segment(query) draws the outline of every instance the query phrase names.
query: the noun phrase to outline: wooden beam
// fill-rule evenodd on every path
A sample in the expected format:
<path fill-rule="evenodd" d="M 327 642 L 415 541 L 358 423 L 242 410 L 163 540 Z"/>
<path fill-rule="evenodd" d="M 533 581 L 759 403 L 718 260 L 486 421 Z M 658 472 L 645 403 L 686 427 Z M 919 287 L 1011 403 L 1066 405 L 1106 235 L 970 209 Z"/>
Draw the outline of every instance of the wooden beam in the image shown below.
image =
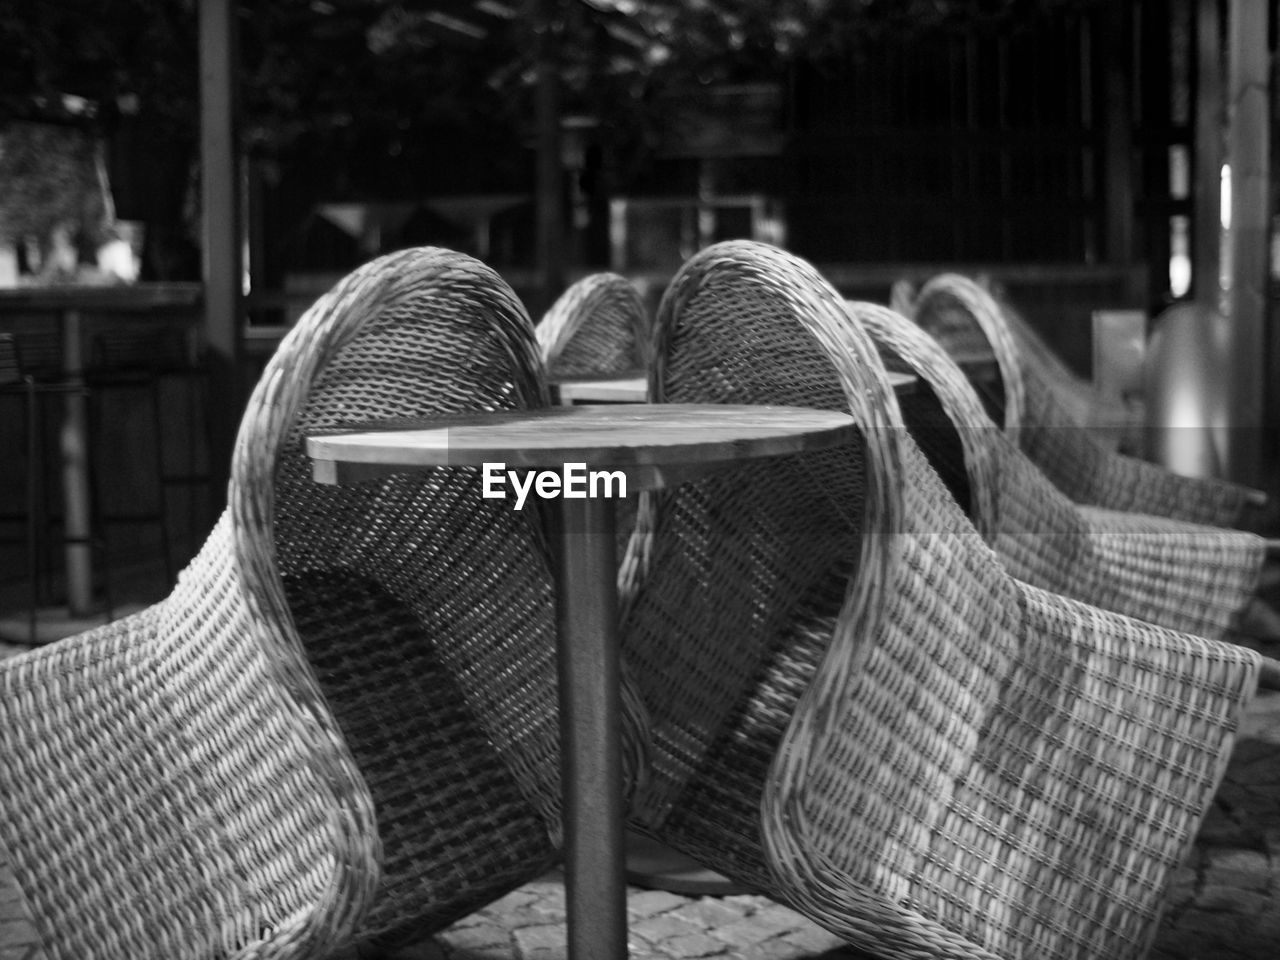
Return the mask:
<path fill-rule="evenodd" d="M 536 149 L 536 233 L 540 304 L 536 305 L 535 314 L 547 308 L 561 292 L 564 285 L 565 269 L 563 195 L 563 177 L 560 142 L 560 100 L 556 25 L 559 0 L 527 0 L 535 32 L 537 73 L 535 97 Z"/>
<path fill-rule="evenodd" d="M 1270 4 L 1251 0 L 1228 0 L 1227 161 L 1231 170 L 1230 226 L 1224 231 L 1224 252 L 1230 275 L 1225 301 L 1230 333 L 1228 356 L 1229 435 L 1225 461 L 1229 478 L 1256 486 L 1261 482 L 1261 450 L 1265 384 L 1266 332 L 1266 299 L 1269 268 L 1269 215 L 1270 59 L 1268 44 Z"/>
<path fill-rule="evenodd" d="M 1123 264 L 1133 260 L 1134 204 L 1132 94 L 1131 78 L 1126 63 L 1126 50 L 1131 38 L 1129 4 L 1109 3 L 1105 7 L 1103 36 L 1104 92 L 1104 166 L 1106 209 L 1105 257 L 1109 262 Z"/>
<path fill-rule="evenodd" d="M 230 472 L 231 457 L 243 403 L 239 374 L 240 348 L 239 324 L 242 292 L 241 211 L 236 115 L 236 10 L 234 0 L 202 0 L 199 9 L 200 121 L 201 143 L 202 275 L 204 286 L 204 346 L 210 381 L 210 467 L 217 492 L 225 491 Z"/>
<path fill-rule="evenodd" d="M 1220 259 L 1221 228 L 1220 223 L 1220 175 L 1224 151 L 1223 59 L 1219 0 L 1198 0 L 1195 21 L 1196 37 L 1195 124 L 1193 188 L 1194 196 L 1192 267 L 1192 288 L 1196 301 L 1206 309 L 1217 312 L 1221 310 Z"/>

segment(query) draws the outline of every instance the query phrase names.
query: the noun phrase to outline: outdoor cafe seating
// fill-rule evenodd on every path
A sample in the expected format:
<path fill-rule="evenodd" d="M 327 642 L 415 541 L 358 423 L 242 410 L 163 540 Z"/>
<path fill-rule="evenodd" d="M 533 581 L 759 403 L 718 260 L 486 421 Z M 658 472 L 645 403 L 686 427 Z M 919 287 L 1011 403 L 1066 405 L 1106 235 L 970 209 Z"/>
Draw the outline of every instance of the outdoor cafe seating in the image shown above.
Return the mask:
<path fill-rule="evenodd" d="M 909 315 L 951 351 L 962 351 L 977 342 L 994 352 L 999 370 L 999 389 L 987 392 L 991 414 L 1016 439 L 1033 463 L 1074 502 L 1207 524 L 1252 529 L 1262 521 L 1266 494 L 1228 481 L 1179 475 L 1155 464 L 1120 454 L 1109 448 L 1082 417 L 1077 397 L 1074 401 L 1042 358 L 1047 351 L 1021 348 L 1029 335 L 1018 335 L 991 294 L 970 278 L 949 274 L 934 277 L 922 287 Z"/>
<path fill-rule="evenodd" d="M 659 498 L 650 568 L 623 623 L 624 650 L 652 717 L 652 771 L 632 810 L 636 822 L 732 878 L 793 905 L 861 949 L 883 957 L 1139 957 L 1151 940 L 1170 868 L 1180 861 L 1212 796 L 1238 713 L 1255 686 L 1258 657 L 1248 650 L 1175 632 L 1040 590 L 1013 579 L 967 520 L 910 436 L 874 345 L 831 287 L 804 261 L 760 244 L 733 242 L 712 246 L 685 263 L 668 288 L 656 320 L 654 386 L 662 402 L 786 403 L 849 410 L 863 429 L 860 448 L 762 463 L 749 474 L 703 480 Z"/>
<path fill-rule="evenodd" d="M 408 417 L 448 411 L 545 405 L 546 392 L 529 317 L 504 281 L 473 259 L 437 250 L 412 250 L 378 259 L 350 275 L 306 314 L 269 362 L 241 423 L 226 511 L 167 599 L 126 620 L 0 661 L 1 836 L 50 958 L 319 956 L 349 943 L 389 945 L 423 936 L 544 871 L 556 856 L 548 823 L 558 823 L 552 592 L 543 536 L 529 516 L 493 505 L 467 476 L 418 474 L 336 489 L 314 484 L 301 445 L 304 437 L 355 417 Z"/>
<path fill-rule="evenodd" d="M 1031 368 L 1064 408 L 1071 422 L 1084 425 L 1096 440 L 1112 451 L 1134 442 L 1145 426 L 1145 412 L 1140 405 L 1129 404 L 1100 390 L 1095 382 L 1081 377 L 1065 362 L 1023 316 L 996 282 L 982 276 L 974 278 L 952 277 L 955 282 L 971 280 L 989 294 L 1003 322 L 986 335 L 972 328 L 964 335 L 960 327 L 948 331 L 948 343 L 956 350 L 971 350 L 985 355 L 992 351 L 991 342 L 998 338 L 1005 361 L 1015 358 L 1018 366 Z M 915 314 L 916 288 L 909 280 L 901 279 L 891 287 L 890 305 L 897 313 L 910 317 Z M 998 420 L 1005 416 L 1003 395 L 998 385 L 1000 367 L 997 360 L 994 375 L 983 376 L 981 396 Z M 944 283 L 939 276 L 936 286 Z M 986 389 L 991 383 L 996 389 Z"/>
<path fill-rule="evenodd" d="M 804 913 L 855 946 L 884 958 L 1092 957 L 1137 960 L 1151 941 L 1170 875 L 1187 851 L 1221 778 L 1240 713 L 1258 685 L 1257 653 L 1083 602 L 1088 589 L 1067 578 L 1047 589 L 1014 578 L 999 524 L 1024 505 L 970 466 L 1024 470 L 1009 443 L 969 449 L 940 476 L 914 436 L 871 333 L 891 328 L 885 312 L 847 304 L 809 263 L 766 244 L 733 240 L 696 253 L 673 277 L 653 325 L 648 373 L 653 402 L 799 406 L 852 415 L 856 442 L 756 461 L 643 496 L 621 570 L 622 730 L 629 825 Z M 116 623 L 0 661 L 0 836 L 51 958 L 319 957 L 353 945 L 383 950 L 424 937 L 541 874 L 563 855 L 554 565 L 545 515 L 482 497 L 474 469 L 414 470 L 337 485 L 316 484 L 303 442 L 356 423 L 548 406 L 547 346 L 509 285 L 477 260 L 434 247 L 384 255 L 347 276 L 298 321 L 265 368 L 240 424 L 227 509 L 167 600 Z M 1205 591 L 1224 619 L 1252 576 L 1257 537 L 1195 531 L 1238 577 Z M 1067 524 L 1081 550 L 1100 538 L 1078 511 L 1045 495 L 1050 522 Z M 930 382 L 941 362 L 914 339 L 893 348 Z M 1173 600 L 1146 585 L 1144 613 L 1189 627 Z M 976 397 L 938 382 L 937 399 L 977 418 Z M 1098 550 L 1099 570 L 1167 561 Z M 637 331 L 643 312 L 613 329 Z"/>
<path fill-rule="evenodd" d="M 1266 556 L 1266 542 L 1254 533 L 1075 504 L 1066 498 L 988 416 L 970 382 L 937 341 L 899 313 L 873 304 L 851 304 L 851 312 L 892 359 L 908 365 L 931 389 L 919 389 L 902 401 L 904 416 L 912 436 L 986 540 L 993 546 L 1006 570 L 1024 582 L 1107 609 L 1195 635 L 1221 640 L 1254 598 Z"/>

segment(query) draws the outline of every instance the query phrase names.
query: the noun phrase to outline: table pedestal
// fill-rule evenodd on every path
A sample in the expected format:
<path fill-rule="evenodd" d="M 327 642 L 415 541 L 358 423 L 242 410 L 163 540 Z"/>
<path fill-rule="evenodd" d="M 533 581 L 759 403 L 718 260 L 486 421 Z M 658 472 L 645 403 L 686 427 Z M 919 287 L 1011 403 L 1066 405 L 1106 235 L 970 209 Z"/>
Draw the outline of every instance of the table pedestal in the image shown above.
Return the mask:
<path fill-rule="evenodd" d="M 406 470 L 467 466 L 484 468 L 487 485 L 493 465 L 504 471 L 546 468 L 553 476 L 538 476 L 538 496 L 547 497 L 540 484 L 563 470 L 563 494 L 549 497 L 547 505 L 556 521 L 556 606 L 568 948 L 570 960 L 626 960 L 627 947 L 620 669 L 617 616 L 614 478 L 624 472 L 627 493 L 673 486 L 742 461 L 832 449 L 852 444 L 858 434 L 849 414 L 803 408 L 741 405 L 619 404 L 466 413 L 409 424 L 307 438 L 314 479 L 325 484 L 364 480 Z M 589 493 L 569 478 L 571 464 L 580 483 L 583 467 L 593 472 Z M 484 496 L 506 498 L 505 486 L 494 492 L 486 485 Z M 595 483 L 602 473 L 607 487 L 597 495 Z"/>
<path fill-rule="evenodd" d="M 573 960 L 624 960 L 627 956 L 626 897 L 623 830 L 625 818 L 620 722 L 620 655 L 617 636 L 615 526 L 614 505 L 610 499 L 561 499 L 555 501 L 558 524 L 557 577 L 558 591 L 557 611 L 564 832 L 569 957 Z"/>

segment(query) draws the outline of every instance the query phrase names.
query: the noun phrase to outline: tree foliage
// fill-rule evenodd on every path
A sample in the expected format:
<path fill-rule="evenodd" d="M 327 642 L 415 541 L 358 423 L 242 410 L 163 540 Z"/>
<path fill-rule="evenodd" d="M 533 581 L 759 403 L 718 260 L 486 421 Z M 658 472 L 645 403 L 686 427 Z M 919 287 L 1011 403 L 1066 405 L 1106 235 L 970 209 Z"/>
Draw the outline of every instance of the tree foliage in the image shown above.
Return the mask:
<path fill-rule="evenodd" d="M 239 0 L 241 130 L 245 147 L 270 157 L 305 141 L 317 150 L 365 149 L 392 156 L 461 130 L 507 151 L 530 138 L 536 42 L 531 0 Z M 591 114 L 601 120 L 598 135 L 617 151 L 642 151 L 660 140 L 670 104 L 717 83 L 779 78 L 791 58 L 844 54 L 883 35 L 1002 18 L 1032 18 L 1067 7 L 1087 6 L 1101 0 L 547 0 L 566 112 Z M 123 112 L 136 111 L 168 136 L 194 142 L 199 123 L 197 0 L 0 0 L 0 111 L 5 117 L 65 114 L 66 94 L 81 98 L 94 122 L 107 127 Z M 441 25 L 441 9 L 484 24 L 483 36 L 472 36 Z M 506 8 L 506 15 L 484 17 L 479 11 Z"/>

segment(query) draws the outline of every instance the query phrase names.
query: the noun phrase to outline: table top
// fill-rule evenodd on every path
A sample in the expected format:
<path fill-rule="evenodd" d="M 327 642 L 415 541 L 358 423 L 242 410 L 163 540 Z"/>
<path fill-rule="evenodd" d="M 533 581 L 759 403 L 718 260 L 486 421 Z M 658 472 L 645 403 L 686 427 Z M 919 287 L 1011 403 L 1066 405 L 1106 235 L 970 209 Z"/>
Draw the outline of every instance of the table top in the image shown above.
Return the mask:
<path fill-rule="evenodd" d="M 565 378 L 552 382 L 551 387 L 556 402 L 566 404 L 581 402 L 644 402 L 648 395 L 648 378 L 640 373 L 626 375 Z"/>
<path fill-rule="evenodd" d="M 0 287 L 0 311 L 33 311 L 66 310 L 141 312 L 153 309 L 196 308 L 203 301 L 203 284 L 194 282 L 144 282 L 131 284 L 29 284 L 13 287 Z"/>
<path fill-rule="evenodd" d="M 588 467 L 620 469 L 637 478 L 638 486 L 665 486 L 660 468 L 707 467 L 739 460 L 820 450 L 851 442 L 857 433 L 849 414 L 808 408 L 705 404 L 618 404 L 561 406 L 531 410 L 473 413 L 422 421 L 364 425 L 354 432 L 308 437 L 307 445 L 316 481 L 332 483 L 383 475 L 399 470 L 443 466 L 477 466 L 501 462 L 514 469 L 562 467 L 565 463 L 585 463 Z"/>
<path fill-rule="evenodd" d="M 969 376 L 993 377 L 999 373 L 998 363 L 994 351 L 979 348 L 953 351 L 949 353 L 950 359 Z"/>
<path fill-rule="evenodd" d="M 564 404 L 602 402 L 644 402 L 648 397 L 648 378 L 642 374 L 624 374 L 626 375 L 569 377 L 554 381 L 551 385 L 556 402 Z M 899 395 L 911 392 L 919 380 L 913 373 L 887 371 L 890 384 Z"/>

